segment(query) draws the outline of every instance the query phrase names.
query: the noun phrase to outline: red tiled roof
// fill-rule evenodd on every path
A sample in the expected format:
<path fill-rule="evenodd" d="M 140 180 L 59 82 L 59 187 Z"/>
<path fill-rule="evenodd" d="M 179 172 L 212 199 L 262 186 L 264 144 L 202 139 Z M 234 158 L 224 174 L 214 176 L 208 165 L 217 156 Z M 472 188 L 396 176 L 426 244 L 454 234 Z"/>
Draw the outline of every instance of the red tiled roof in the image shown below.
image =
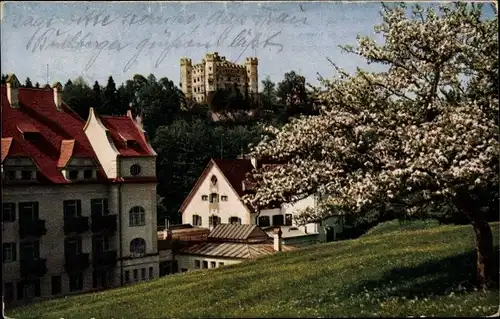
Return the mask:
<path fill-rule="evenodd" d="M 9 137 L 11 138 L 1 138 L 1 162 L 3 162 L 9 152 L 10 148 L 11 147 L 13 138 Z"/>
<path fill-rule="evenodd" d="M 22 133 L 40 133 L 40 131 L 31 123 L 28 122 L 24 123 L 18 123 L 17 126 L 18 130 Z"/>
<path fill-rule="evenodd" d="M 60 111 L 56 108 L 52 90 L 19 88 L 19 108 L 12 108 L 8 100 L 6 86 L 2 84 L 1 91 L 2 123 L 2 138 L 13 138 L 8 155 L 15 157 L 31 157 L 39 168 L 40 174 L 52 183 L 69 183 L 58 169 L 58 165 L 62 141 L 72 139 L 76 141 L 73 151 L 73 156 L 96 159 L 95 154 L 83 129 L 85 123 L 76 113 L 63 103 Z M 39 133 L 36 140 L 25 139 L 17 127 L 22 122 L 21 129 L 27 129 L 26 123 L 30 123 Z M 99 169 L 98 174 L 98 179 L 107 179 Z"/>
<path fill-rule="evenodd" d="M 65 167 L 69 160 L 70 160 L 73 153 L 74 148 L 75 144 L 75 140 L 63 140 L 61 143 L 60 151 L 60 155 L 57 166 L 58 168 L 62 168 Z"/>
<path fill-rule="evenodd" d="M 154 154 L 146 142 L 138 128 L 131 118 L 127 116 L 98 116 L 103 124 L 109 131 L 115 145 L 121 156 L 129 157 L 142 156 L 153 156 Z M 127 145 L 126 140 L 131 141 L 136 141 L 136 143 Z"/>

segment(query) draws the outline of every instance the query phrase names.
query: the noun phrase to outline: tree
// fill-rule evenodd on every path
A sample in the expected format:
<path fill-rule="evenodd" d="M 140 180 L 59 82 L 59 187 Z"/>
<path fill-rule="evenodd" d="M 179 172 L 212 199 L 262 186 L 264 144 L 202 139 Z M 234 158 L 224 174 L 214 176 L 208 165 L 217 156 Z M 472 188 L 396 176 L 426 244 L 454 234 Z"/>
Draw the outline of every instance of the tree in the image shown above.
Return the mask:
<path fill-rule="evenodd" d="M 268 110 L 273 110 L 276 106 L 277 102 L 276 87 L 276 83 L 272 82 L 269 76 L 267 76 L 266 79 L 261 81 L 263 86 L 263 90 L 261 93 L 261 105 L 263 109 Z"/>
<path fill-rule="evenodd" d="M 7 81 L 8 75 L 6 74 L 1 74 L 1 82 L 2 86 L 4 84 L 6 84 L 6 79 Z"/>
<path fill-rule="evenodd" d="M 36 88 L 40 88 L 40 86 L 39 82 L 36 82 L 35 86 Z"/>
<path fill-rule="evenodd" d="M 306 88 L 306 83 L 305 78 L 294 71 L 285 73 L 284 78 L 278 85 L 276 94 L 279 102 L 285 109 L 286 115 L 290 117 L 296 116 L 302 114 L 308 115 L 313 114 L 313 109 L 309 99 L 309 94 Z"/>
<path fill-rule="evenodd" d="M 100 111 L 102 107 L 101 87 L 98 82 L 99 81 L 95 81 L 93 88 L 93 106 L 100 114 Z"/>
<path fill-rule="evenodd" d="M 486 216 L 489 209 L 498 206 L 499 157 L 500 153 L 497 112 L 498 104 L 497 84 L 498 80 L 498 27 L 496 19 L 487 19 L 482 16 L 482 5 L 455 4 L 425 9 L 415 4 L 409 17 L 404 3 L 394 7 L 382 6 L 382 25 L 375 26 L 375 31 L 382 34 L 385 42 L 380 44 L 367 37 L 358 37 L 358 47 L 344 46 L 345 51 L 364 57 L 370 63 L 381 63 L 387 66 L 386 72 L 369 72 L 358 69 L 354 74 L 349 74 L 333 64 L 339 76 L 330 81 L 322 80 L 323 87 L 315 89 L 315 93 L 321 103 L 321 111 L 319 115 L 295 119 L 280 129 L 267 127 L 268 135 L 251 151 L 254 156 L 268 156 L 281 160 L 284 164 L 278 169 L 260 169 L 253 175 L 258 184 L 255 195 L 244 197 L 247 203 L 259 208 L 274 202 L 293 201 L 317 192 L 326 195 L 319 210 L 304 210 L 298 219 L 300 223 L 320 220 L 334 212 L 357 214 L 388 209 L 399 214 L 428 214 L 431 208 L 445 203 L 466 217 L 474 229 L 477 252 L 477 284 L 487 289 L 498 281 L 498 266 L 494 261 L 493 238 Z"/>
<path fill-rule="evenodd" d="M 105 87 L 103 95 L 103 103 L 101 113 L 108 115 L 122 115 L 125 113 L 120 112 L 120 101 L 117 90 L 116 85 L 112 76 L 109 76 L 106 87 Z"/>
<path fill-rule="evenodd" d="M 32 82 L 31 81 L 29 77 L 28 76 L 25 82 L 25 87 L 28 88 L 33 88 Z"/>
<path fill-rule="evenodd" d="M 88 119 L 90 105 L 91 107 L 93 103 L 93 91 L 82 77 L 79 77 L 73 81 L 68 80 L 63 89 L 63 100 L 84 120 Z"/>

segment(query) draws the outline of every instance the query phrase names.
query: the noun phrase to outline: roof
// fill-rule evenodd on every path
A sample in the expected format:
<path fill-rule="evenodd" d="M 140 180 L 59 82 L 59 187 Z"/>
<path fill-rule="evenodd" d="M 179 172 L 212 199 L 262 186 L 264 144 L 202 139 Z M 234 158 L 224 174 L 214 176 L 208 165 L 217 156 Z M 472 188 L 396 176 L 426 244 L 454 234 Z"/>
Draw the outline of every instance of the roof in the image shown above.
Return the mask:
<path fill-rule="evenodd" d="M 71 183 L 65 179 L 58 167 L 61 145 L 63 140 L 74 140 L 75 142 L 72 153 L 73 156 L 86 158 L 97 159 L 94 151 L 83 129 L 85 123 L 73 110 L 63 103 L 59 111 L 54 103 L 54 91 L 34 88 L 19 88 L 18 95 L 19 107 L 11 107 L 8 99 L 6 86 L 2 84 L 1 91 L 2 125 L 2 158 L 8 154 L 8 157 L 28 157 L 33 159 L 39 170 L 40 178 L 51 183 L 60 183 L 64 184 Z M 22 132 L 38 132 L 36 140 L 25 139 Z M 106 180 L 105 176 L 99 169 L 98 174 L 98 180 Z"/>
<path fill-rule="evenodd" d="M 247 241 L 252 240 L 266 240 L 269 238 L 265 232 L 255 225 L 251 225 L 245 224 L 242 225 L 238 224 L 218 224 L 208 235 L 208 240 L 243 240 Z"/>
<path fill-rule="evenodd" d="M 128 116 L 98 116 L 104 126 L 109 130 L 111 137 L 115 145 L 121 156 L 127 157 L 148 156 L 154 156 L 156 155 L 152 149 L 148 144 L 142 133 L 139 131 L 139 127 L 135 124 L 133 119 Z M 127 141 L 135 141 L 135 143 L 127 144 Z"/>
<path fill-rule="evenodd" d="M 274 247 L 272 243 L 260 244 L 232 243 L 228 242 L 218 243 L 220 242 L 203 242 L 185 247 L 179 250 L 178 254 L 197 255 L 220 258 L 252 259 L 261 257 L 266 255 L 270 255 L 275 253 Z M 282 251 L 285 252 L 295 250 L 295 247 L 284 245 L 282 245 Z"/>
<path fill-rule="evenodd" d="M 65 167 L 73 154 L 73 150 L 75 145 L 75 140 L 73 139 L 71 140 L 63 140 L 61 143 L 60 151 L 60 155 L 57 166 L 60 168 Z"/>
<path fill-rule="evenodd" d="M 319 233 L 306 233 L 297 227 L 295 226 L 280 226 L 282 233 L 282 235 L 281 235 L 283 239 L 299 237 L 308 236 L 314 236 L 318 234 Z M 264 230 L 268 235 L 272 236 L 274 232 L 275 227 L 270 227 Z"/>
<path fill-rule="evenodd" d="M 1 138 L 1 161 L 2 163 L 8 154 L 11 146 L 13 138 L 9 137 L 10 138 Z"/>
<path fill-rule="evenodd" d="M 215 164 L 217 165 L 233 188 L 238 194 L 241 197 L 245 195 L 245 192 L 242 188 L 242 183 L 245 179 L 247 173 L 251 173 L 254 168 L 250 159 L 214 159 Z"/>
<path fill-rule="evenodd" d="M 183 212 L 210 171 L 215 164 L 220 170 L 232 188 L 233 188 L 240 198 L 247 194 L 252 192 L 256 184 L 251 178 L 247 178 L 247 176 L 251 176 L 254 167 L 250 159 L 211 159 L 198 179 L 179 209 L 180 212 Z M 274 169 L 280 166 L 275 159 L 265 159 L 263 160 L 258 160 L 260 165 Z M 245 206 L 252 212 L 254 212 L 253 208 L 249 206 Z M 243 189 L 242 183 L 245 183 L 245 189 Z"/>

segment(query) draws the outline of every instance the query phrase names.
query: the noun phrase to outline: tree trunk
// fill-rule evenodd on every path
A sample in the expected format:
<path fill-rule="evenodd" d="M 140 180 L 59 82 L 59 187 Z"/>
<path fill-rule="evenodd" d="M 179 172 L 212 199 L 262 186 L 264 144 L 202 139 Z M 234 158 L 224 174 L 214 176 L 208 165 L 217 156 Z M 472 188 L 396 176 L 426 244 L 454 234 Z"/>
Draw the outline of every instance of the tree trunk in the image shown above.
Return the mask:
<path fill-rule="evenodd" d="M 490 288 L 494 286 L 498 279 L 498 272 L 495 268 L 495 257 L 493 243 L 493 238 L 490 226 L 485 219 L 481 220 L 476 220 L 472 222 L 475 234 L 477 255 L 477 283 L 482 288 Z"/>
<path fill-rule="evenodd" d="M 479 203 L 475 203 L 469 194 L 462 194 L 464 193 L 458 195 L 457 206 L 463 211 L 470 221 L 475 233 L 475 238 L 477 258 L 476 262 L 477 270 L 476 278 L 478 287 L 487 289 L 496 286 L 499 277 L 498 268 L 496 266 L 492 232 L 485 215 L 479 208 Z"/>

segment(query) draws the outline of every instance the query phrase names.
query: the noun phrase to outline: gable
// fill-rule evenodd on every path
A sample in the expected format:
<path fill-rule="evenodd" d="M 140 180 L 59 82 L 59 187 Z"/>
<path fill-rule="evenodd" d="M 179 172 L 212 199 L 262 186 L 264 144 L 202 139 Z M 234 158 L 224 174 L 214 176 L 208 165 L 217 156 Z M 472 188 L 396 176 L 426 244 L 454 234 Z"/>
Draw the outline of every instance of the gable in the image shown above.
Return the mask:
<path fill-rule="evenodd" d="M 212 160 L 210 162 L 202 173 L 179 210 L 182 214 L 186 211 L 198 211 L 196 207 L 207 203 L 202 200 L 202 196 L 205 195 L 209 196 L 212 188 L 212 176 L 215 176 L 217 180 L 217 187 L 219 196 L 227 196 L 229 201 L 225 204 L 236 206 L 235 209 L 239 209 L 243 208 L 245 212 L 249 212 L 248 208 L 243 203 L 238 193 L 234 189 L 223 173 Z"/>

